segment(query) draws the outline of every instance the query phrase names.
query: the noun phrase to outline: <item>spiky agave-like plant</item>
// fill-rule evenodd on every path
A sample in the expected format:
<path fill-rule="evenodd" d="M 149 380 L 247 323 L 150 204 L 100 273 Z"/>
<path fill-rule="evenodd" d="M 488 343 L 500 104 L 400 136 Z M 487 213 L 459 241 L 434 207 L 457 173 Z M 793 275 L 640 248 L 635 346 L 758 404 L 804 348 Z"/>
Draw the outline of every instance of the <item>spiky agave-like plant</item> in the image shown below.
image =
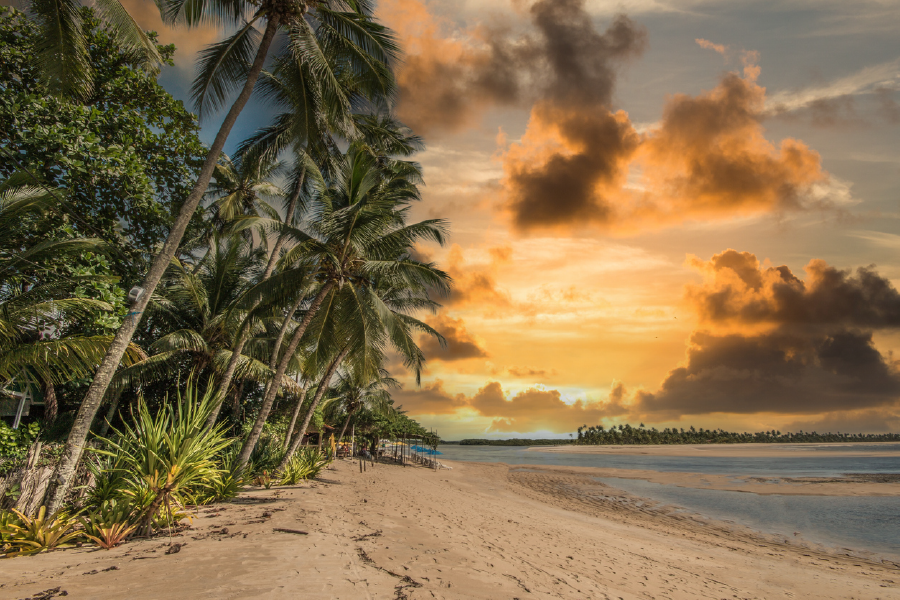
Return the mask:
<path fill-rule="evenodd" d="M 126 493 L 136 498 L 149 492 L 151 499 L 140 515 L 140 521 L 144 534 L 149 533 L 155 515 L 162 509 L 169 516 L 178 504 L 178 495 L 194 486 L 206 484 L 219 476 L 219 467 L 216 460 L 218 454 L 233 442 L 224 435 L 224 424 L 210 428 L 206 427 L 206 420 L 211 409 L 214 392 L 212 384 L 208 385 L 205 394 L 200 398 L 196 379 L 190 377 L 183 395 L 179 390 L 177 403 L 168 405 L 152 416 L 144 400 L 139 402 L 137 411 L 133 413 L 133 425 L 125 424 L 122 430 L 115 430 L 113 438 L 104 440 L 110 447 L 99 452 L 112 456 L 118 455 L 117 469 L 122 470 L 129 479 L 130 489 Z"/>

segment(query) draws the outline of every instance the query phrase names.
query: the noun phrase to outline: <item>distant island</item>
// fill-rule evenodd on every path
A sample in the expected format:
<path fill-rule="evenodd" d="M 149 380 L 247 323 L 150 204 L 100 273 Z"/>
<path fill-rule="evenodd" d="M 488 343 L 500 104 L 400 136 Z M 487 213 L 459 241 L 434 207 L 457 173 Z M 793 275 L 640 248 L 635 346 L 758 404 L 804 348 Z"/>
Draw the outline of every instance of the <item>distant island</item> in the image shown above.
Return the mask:
<path fill-rule="evenodd" d="M 660 431 L 655 428 L 646 428 L 642 423 L 637 427 L 625 424 L 606 429 L 602 426 L 583 426 L 578 429 L 576 439 L 538 439 L 522 438 L 500 439 L 465 439 L 458 441 L 441 441 L 441 445 L 508 446 L 606 445 L 652 445 L 705 444 L 772 443 L 821 443 L 900 442 L 900 433 L 869 434 L 851 433 L 784 432 L 775 430 L 752 433 L 696 428 L 692 426 L 687 429 L 666 428 Z"/>
<path fill-rule="evenodd" d="M 577 438 L 572 443 L 579 445 L 656 445 L 679 444 L 726 444 L 749 443 L 816 443 L 839 442 L 900 442 L 900 433 L 875 434 L 847 433 L 787 432 L 783 433 L 775 430 L 752 433 L 727 432 L 721 429 L 716 430 L 691 427 L 687 430 L 683 429 L 667 428 L 660 431 L 655 428 L 647 428 L 642 424 L 637 428 L 626 424 L 605 429 L 601 426 L 583 426 L 578 428 Z M 557 444 L 569 443 L 568 440 L 556 440 Z"/>

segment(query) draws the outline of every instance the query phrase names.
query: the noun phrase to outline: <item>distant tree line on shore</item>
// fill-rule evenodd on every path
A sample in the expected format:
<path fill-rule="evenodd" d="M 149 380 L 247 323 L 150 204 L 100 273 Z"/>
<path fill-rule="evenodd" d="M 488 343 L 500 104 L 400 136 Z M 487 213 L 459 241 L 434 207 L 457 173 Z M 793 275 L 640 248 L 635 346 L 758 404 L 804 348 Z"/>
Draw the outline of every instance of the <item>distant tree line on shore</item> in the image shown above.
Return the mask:
<path fill-rule="evenodd" d="M 654 428 L 647 428 L 642 424 L 637 428 L 624 424 L 606 429 L 602 426 L 583 426 L 578 428 L 577 438 L 574 443 L 580 445 L 611 445 L 626 444 L 639 445 L 662 444 L 711 444 L 752 443 L 867 442 L 900 442 L 900 433 L 875 434 L 849 433 L 785 432 L 775 430 L 752 433 L 727 432 L 721 429 L 716 430 L 691 427 L 687 429 L 666 428 L 661 431 Z M 556 440 L 555 443 L 567 443 L 567 440 Z"/>

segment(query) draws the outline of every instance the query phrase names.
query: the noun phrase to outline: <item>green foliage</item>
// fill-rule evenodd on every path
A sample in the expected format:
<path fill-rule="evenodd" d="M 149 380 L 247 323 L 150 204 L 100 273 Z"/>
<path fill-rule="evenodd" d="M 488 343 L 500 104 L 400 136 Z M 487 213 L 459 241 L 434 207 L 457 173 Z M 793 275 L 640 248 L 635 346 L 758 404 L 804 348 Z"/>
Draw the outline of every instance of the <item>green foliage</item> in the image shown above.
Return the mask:
<path fill-rule="evenodd" d="M 282 438 L 270 431 L 266 431 L 267 427 L 264 427 L 264 431 L 251 455 L 249 470 L 253 473 L 259 473 L 263 471 L 273 472 L 280 463 L 285 453 L 283 445 Z"/>
<path fill-rule="evenodd" d="M 230 500 L 238 495 L 246 483 L 249 473 L 248 469 L 242 469 L 239 464 L 238 459 L 240 448 L 239 443 L 232 443 L 230 447 L 222 453 L 218 461 L 218 472 L 209 481 L 205 482 L 189 495 L 193 504 L 199 505 Z"/>
<path fill-rule="evenodd" d="M 296 485 L 299 481 L 315 478 L 319 473 L 330 461 L 323 452 L 314 447 L 306 447 L 301 449 L 291 457 L 291 459 L 284 468 L 281 473 L 281 485 Z"/>
<path fill-rule="evenodd" d="M 132 282 L 146 269 L 146 262 L 168 233 L 170 221 L 189 191 L 205 154 L 195 117 L 158 84 L 155 75 L 142 69 L 139 61 L 88 8 L 80 12 L 95 78 L 92 93 L 81 101 L 49 95 L 31 60 L 33 47 L 40 42 L 40 31 L 22 12 L 0 6 L 0 90 L 0 144 L 14 153 L 20 162 L 53 188 L 67 188 L 70 192 L 66 205 L 55 207 L 58 219 L 33 227 L 31 234 L 37 240 L 98 236 L 117 247 L 110 265 L 98 264 L 92 256 L 75 263 L 59 261 L 51 265 L 54 270 L 93 268 L 99 273 L 118 275 Z M 0 178 L 22 168 L 4 153 L 0 153 Z M 158 46 L 159 52 L 170 62 L 174 48 Z"/>
<path fill-rule="evenodd" d="M 7 546 L 4 553 L 6 557 L 34 554 L 64 546 L 80 536 L 80 532 L 76 530 L 77 520 L 64 513 L 59 513 L 48 516 L 46 507 L 42 506 L 34 517 L 30 517 L 14 509 L 12 511 L 18 518 L 13 521 L 9 521 L 2 526 L 4 539 Z"/>
<path fill-rule="evenodd" d="M 2 420 L 0 420 L 0 458 L 16 458 L 23 457 L 27 452 L 32 443 L 38 438 L 41 432 L 39 423 L 35 422 L 20 425 L 18 429 L 13 429 Z"/>
<path fill-rule="evenodd" d="M 87 511 L 79 520 L 84 529 L 84 536 L 102 548 L 107 550 L 117 546 L 124 541 L 136 529 L 138 525 L 133 506 L 128 503 L 111 499 L 100 504 L 99 508 Z"/>
<path fill-rule="evenodd" d="M 114 430 L 114 435 L 105 441 L 108 447 L 98 452 L 113 460 L 110 471 L 118 472 L 117 476 L 109 475 L 105 485 L 115 486 L 120 481 L 125 484 L 120 494 L 131 497 L 147 527 L 161 515 L 167 517 L 178 513 L 193 489 L 210 484 L 221 476 L 217 460 L 219 454 L 233 442 L 224 436 L 222 424 L 208 429 L 206 422 L 212 408 L 215 387 L 209 385 L 205 394 L 200 398 L 196 381 L 192 378 L 188 382 L 184 394 L 179 393 L 175 406 L 167 405 L 152 416 L 145 402 L 140 401 L 136 412 L 131 413 L 133 424 L 126 423 L 122 430 Z"/>

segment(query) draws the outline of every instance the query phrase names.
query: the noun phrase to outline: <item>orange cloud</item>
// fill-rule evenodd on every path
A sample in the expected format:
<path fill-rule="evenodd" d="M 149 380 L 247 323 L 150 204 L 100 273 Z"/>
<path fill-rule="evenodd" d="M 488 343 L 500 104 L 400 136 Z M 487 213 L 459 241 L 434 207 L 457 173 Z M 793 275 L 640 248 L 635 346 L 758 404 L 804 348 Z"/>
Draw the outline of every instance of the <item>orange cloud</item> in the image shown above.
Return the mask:
<path fill-rule="evenodd" d="M 547 101 L 533 107 L 527 130 L 521 141 L 510 146 L 503 154 L 504 184 L 507 197 L 505 208 L 517 229 L 548 229 L 593 223 L 607 226 L 616 220 L 615 199 L 626 182 L 629 165 L 640 143 L 640 138 L 624 112 L 611 113 L 604 105 L 595 103 L 589 106 L 561 106 Z"/>
<path fill-rule="evenodd" d="M 828 175 L 822 170 L 820 156 L 800 141 L 784 139 L 777 148 L 765 138 L 761 122 L 765 100 L 765 89 L 756 83 L 758 68 L 748 63 L 742 77 L 734 73 L 727 73 L 715 89 L 695 97 L 675 95 L 667 102 L 660 127 L 647 135 L 636 158 L 636 164 L 641 170 L 640 184 L 646 191 L 627 219 L 670 222 L 693 218 L 712 219 L 805 209 L 815 203 L 810 198 L 814 185 L 828 182 Z"/>
<path fill-rule="evenodd" d="M 519 393 L 507 399 L 499 382 L 490 382 L 476 393 L 469 401 L 470 407 L 483 416 L 494 418 L 488 431 L 507 432 L 551 431 L 558 433 L 572 432 L 582 424 L 599 422 L 603 418 L 625 414 L 628 410 L 617 401 L 604 403 L 577 401 L 571 404 L 564 402 L 559 391 L 532 388 Z"/>
<path fill-rule="evenodd" d="M 487 353 L 475 338 L 468 332 L 462 319 L 451 317 L 447 315 L 440 314 L 426 319 L 426 323 L 438 331 L 446 340 L 446 347 L 442 348 L 435 337 L 428 335 L 421 338 L 419 345 L 428 360 L 435 361 L 451 361 L 487 357 Z"/>
<path fill-rule="evenodd" d="M 723 45 L 714 43 L 708 40 L 700 38 L 696 38 L 695 41 L 699 46 L 705 49 L 710 49 L 716 52 L 721 55 L 725 56 L 727 49 L 727 47 Z"/>
<path fill-rule="evenodd" d="M 851 271 L 841 271 L 818 259 L 810 261 L 805 268 L 806 278 L 802 281 L 786 266 L 763 268 L 754 254 L 729 249 L 712 257 L 709 262 L 690 256 L 687 262 L 705 275 L 704 284 L 688 286 L 686 294 L 702 322 L 711 325 L 724 326 L 758 325 L 830 328 L 841 327 L 872 328 L 876 329 L 900 327 L 900 295 L 890 282 L 869 268 L 859 268 L 854 276 Z"/>
<path fill-rule="evenodd" d="M 431 384 L 427 384 L 417 389 L 404 389 L 390 393 L 396 404 L 408 413 L 414 415 L 440 415 L 455 414 L 458 410 L 469 406 L 464 394 L 451 395 L 444 388 L 444 381 L 437 379 Z"/>
<path fill-rule="evenodd" d="M 444 305 L 456 307 L 470 305 L 505 307 L 510 305 L 511 301 L 507 293 L 499 288 L 496 280 L 495 273 L 497 266 L 507 259 L 502 259 L 505 249 L 500 250 L 501 262 L 494 255 L 494 260 L 490 265 L 476 266 L 468 264 L 460 247 L 454 244 L 451 248 L 447 258 L 447 272 L 453 279 L 453 288 L 449 299 L 442 301 Z"/>
<path fill-rule="evenodd" d="M 900 395 L 900 371 L 891 357 L 882 355 L 873 342 L 873 330 L 900 329 L 900 295 L 890 282 L 868 268 L 857 269 L 856 274 L 836 269 L 817 259 L 807 264 L 805 281 L 797 277 L 785 266 L 763 268 L 754 254 L 727 250 L 704 262 L 692 256 L 688 261 L 706 275 L 700 286 L 688 286 L 686 294 L 705 329 L 692 333 L 684 365 L 671 370 L 655 393 L 637 392 L 634 410 L 652 420 L 676 419 L 688 414 L 724 413 L 823 414 L 896 406 Z"/>

